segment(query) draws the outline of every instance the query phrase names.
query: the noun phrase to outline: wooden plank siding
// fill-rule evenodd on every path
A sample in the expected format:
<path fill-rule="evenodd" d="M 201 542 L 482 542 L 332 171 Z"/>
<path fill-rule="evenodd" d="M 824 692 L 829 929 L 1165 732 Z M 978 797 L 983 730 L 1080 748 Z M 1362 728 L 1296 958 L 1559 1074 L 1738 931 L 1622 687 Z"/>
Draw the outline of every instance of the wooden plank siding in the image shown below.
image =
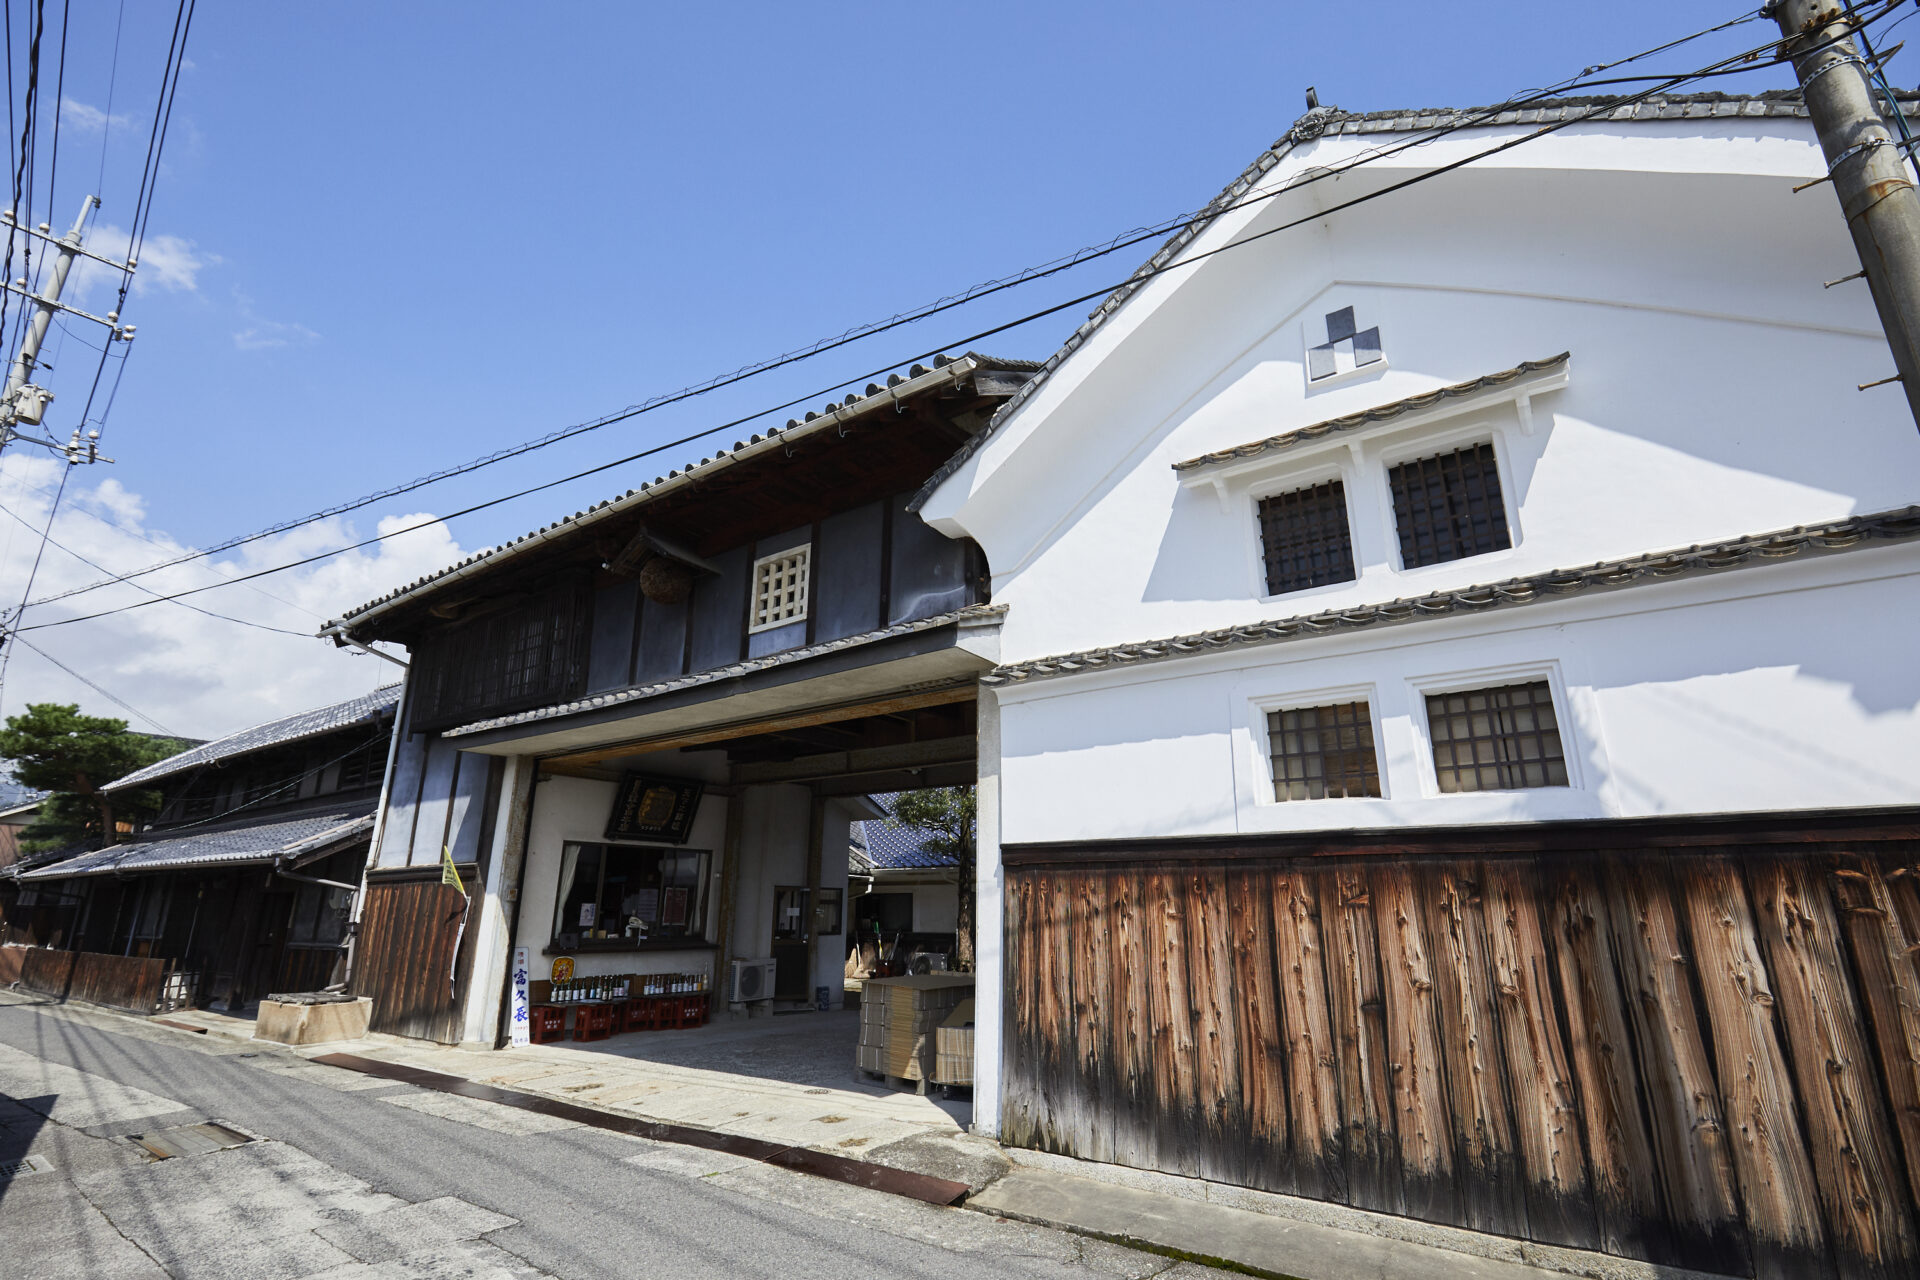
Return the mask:
<path fill-rule="evenodd" d="M 369 873 L 352 982 L 353 994 L 373 999 L 369 1030 L 453 1044 L 460 1040 L 459 1010 L 470 971 L 474 929 L 462 929 L 470 901 L 480 896 L 479 869 L 472 863 L 459 868 L 467 895 L 442 882 L 438 867 Z M 455 980 L 456 947 L 461 961 Z"/>
<path fill-rule="evenodd" d="M 23 989 L 62 1000 L 73 999 L 142 1014 L 151 1014 L 158 1008 L 167 977 L 175 962 L 164 958 L 120 956 L 34 947 L 0 947 L 0 985 L 17 985 Z"/>
<path fill-rule="evenodd" d="M 1161 859 L 1008 850 L 1005 1142 L 1288 1193 L 1666 1265 L 1744 1276 L 1888 1277 L 1920 1273 L 1920 840 L 1897 835 L 1839 841 L 1552 851 L 1369 857 L 1356 851 L 1221 857 L 1169 842 Z"/>

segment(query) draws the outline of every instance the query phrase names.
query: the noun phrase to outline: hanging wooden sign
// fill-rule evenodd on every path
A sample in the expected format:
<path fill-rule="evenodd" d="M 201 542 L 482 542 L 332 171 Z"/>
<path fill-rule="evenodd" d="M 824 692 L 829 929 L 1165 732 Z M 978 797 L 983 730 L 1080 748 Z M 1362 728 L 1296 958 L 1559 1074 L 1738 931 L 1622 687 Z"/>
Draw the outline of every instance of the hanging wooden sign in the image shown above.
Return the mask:
<path fill-rule="evenodd" d="M 705 784 L 696 780 L 661 778 L 631 773 L 621 780 L 605 836 L 609 840 L 639 840 L 683 845 L 689 838 Z"/>

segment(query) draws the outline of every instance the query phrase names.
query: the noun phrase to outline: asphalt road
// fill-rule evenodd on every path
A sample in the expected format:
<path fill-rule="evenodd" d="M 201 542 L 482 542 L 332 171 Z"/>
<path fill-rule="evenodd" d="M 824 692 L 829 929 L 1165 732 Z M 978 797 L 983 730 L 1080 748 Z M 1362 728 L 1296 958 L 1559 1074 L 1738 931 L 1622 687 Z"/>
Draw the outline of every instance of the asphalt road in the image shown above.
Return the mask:
<path fill-rule="evenodd" d="M 23 1280 L 158 1280 L 159 1276 L 215 1280 L 401 1280 L 405 1277 L 777 1277 L 781 1280 L 904 1280 L 915 1277 L 1152 1277 L 1186 1280 L 1221 1274 L 1134 1250 L 958 1209 L 942 1209 L 714 1153 L 649 1142 L 309 1063 L 290 1054 L 7 998 L 0 1006 L 0 1166 L 27 1156 L 37 1169 L 0 1181 L 0 1273 Z M 226 1122 L 258 1142 L 155 1162 L 128 1137 L 211 1120 Z"/>

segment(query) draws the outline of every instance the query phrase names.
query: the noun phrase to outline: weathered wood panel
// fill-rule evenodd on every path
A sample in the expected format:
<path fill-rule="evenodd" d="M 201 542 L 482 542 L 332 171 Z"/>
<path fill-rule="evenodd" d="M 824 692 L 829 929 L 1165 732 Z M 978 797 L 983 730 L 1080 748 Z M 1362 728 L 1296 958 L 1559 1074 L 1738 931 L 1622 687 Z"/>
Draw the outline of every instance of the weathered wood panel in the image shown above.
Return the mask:
<path fill-rule="evenodd" d="M 14 982 L 26 990 L 60 999 L 74 999 L 138 1013 L 153 1013 L 157 1008 L 172 961 L 156 957 L 135 957 L 36 948 L 0 947 L 0 982 Z"/>
<path fill-rule="evenodd" d="M 450 1043 L 460 1040 L 459 1001 L 467 974 L 455 975 L 455 958 L 463 940 L 469 897 L 477 895 L 479 886 L 473 866 L 461 869 L 468 896 L 441 881 L 436 872 L 369 876 L 354 963 L 352 992 L 373 999 L 369 1027 L 372 1031 Z"/>
<path fill-rule="evenodd" d="M 1070 1154 L 1318 1197 L 1658 1263 L 1747 1276 L 1889 1277 L 1920 1272 L 1920 891 L 1910 867 L 1920 845 L 1892 838 L 1838 849 L 1813 844 L 1416 858 L 1246 857 L 1009 867 L 1006 1140 Z"/>

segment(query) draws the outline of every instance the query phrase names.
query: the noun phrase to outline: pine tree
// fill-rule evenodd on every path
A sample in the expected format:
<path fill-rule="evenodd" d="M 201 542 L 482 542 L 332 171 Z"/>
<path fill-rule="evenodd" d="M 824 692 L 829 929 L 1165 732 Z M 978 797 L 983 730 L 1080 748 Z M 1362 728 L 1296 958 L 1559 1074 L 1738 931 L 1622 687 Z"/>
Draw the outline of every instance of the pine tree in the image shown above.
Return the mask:
<path fill-rule="evenodd" d="M 8 717 L 0 734 L 0 756 L 13 762 L 16 779 L 25 785 L 51 793 L 35 822 L 22 834 L 21 850 L 31 852 L 81 845 L 103 847 L 115 839 L 117 818 L 132 818 L 158 811 L 161 796 L 152 790 L 110 796 L 100 788 L 144 766 L 177 753 L 189 743 L 130 731 L 125 720 L 82 715 L 77 705 L 30 704 L 23 714 Z"/>
<path fill-rule="evenodd" d="M 958 891 L 955 967 L 965 973 L 973 970 L 975 950 L 975 839 L 977 800 L 973 787 L 954 787 L 905 792 L 895 798 L 890 825 L 917 828 L 932 833 L 921 845 L 927 851 L 956 858 Z"/>

